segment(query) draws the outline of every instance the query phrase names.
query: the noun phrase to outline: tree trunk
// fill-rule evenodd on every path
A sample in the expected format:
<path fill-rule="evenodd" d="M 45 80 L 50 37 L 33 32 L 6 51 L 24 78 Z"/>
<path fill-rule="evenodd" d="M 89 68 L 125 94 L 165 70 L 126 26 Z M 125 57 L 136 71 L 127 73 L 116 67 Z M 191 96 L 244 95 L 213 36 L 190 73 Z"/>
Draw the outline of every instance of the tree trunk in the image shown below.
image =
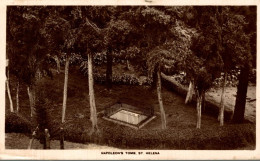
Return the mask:
<path fill-rule="evenodd" d="M 13 105 L 13 103 L 10 90 L 9 77 L 9 71 L 7 70 L 6 86 L 9 100 L 10 104 L 10 111 L 13 112 L 14 112 Z"/>
<path fill-rule="evenodd" d="M 193 94 L 193 90 L 194 86 L 193 88 L 193 83 L 194 82 L 190 81 L 188 91 L 186 96 L 185 103 L 186 104 L 190 102 L 191 102 Z"/>
<path fill-rule="evenodd" d="M 98 129 L 97 122 L 97 117 L 95 101 L 94 90 L 94 85 L 92 69 L 92 56 L 88 51 L 88 75 L 89 87 L 90 109 L 90 117 L 92 124 L 92 132 L 94 132 Z"/>
<path fill-rule="evenodd" d="M 204 112 L 205 110 L 205 92 L 203 92 L 201 98 L 202 96 L 201 107 Z"/>
<path fill-rule="evenodd" d="M 27 88 L 28 98 L 29 96 L 29 101 L 31 112 L 30 116 L 32 117 L 32 108 L 33 110 L 32 98 L 30 90 L 30 89 L 29 85 Z"/>
<path fill-rule="evenodd" d="M 164 109 L 163 104 L 161 93 L 161 75 L 160 68 L 157 72 L 157 80 L 158 78 L 157 83 L 157 91 L 159 104 L 161 116 L 162 125 L 162 129 L 166 129 L 166 117 Z"/>
<path fill-rule="evenodd" d="M 60 149 L 64 149 L 64 134 L 63 125 L 65 121 L 65 114 L 66 110 L 67 98 L 68 82 L 69 68 L 69 56 L 66 56 L 65 71 L 64 85 L 63 98 L 62 114 L 62 125 L 60 126 L 63 126 L 59 129 L 61 129 L 60 136 Z"/>
<path fill-rule="evenodd" d="M 35 86 L 33 85 L 31 85 L 27 87 L 27 90 L 29 98 L 30 105 L 31 111 L 31 117 L 35 116 Z"/>
<path fill-rule="evenodd" d="M 197 123 L 196 128 L 200 129 L 201 127 L 201 106 L 202 98 L 202 94 L 198 94 L 200 93 L 198 91 L 197 98 Z"/>
<path fill-rule="evenodd" d="M 156 72 L 153 72 L 152 75 L 151 90 L 152 90 L 156 89 L 158 81 L 157 83 L 158 80 L 157 75 L 157 73 Z"/>
<path fill-rule="evenodd" d="M 224 78 L 222 86 L 221 103 L 220 101 L 219 117 L 218 115 L 218 117 L 220 122 L 220 126 L 223 126 L 224 124 L 224 114 L 225 100 L 225 89 L 227 78 L 227 73 L 225 70 L 224 74 Z"/>
<path fill-rule="evenodd" d="M 57 55 L 55 55 L 54 58 L 55 61 L 57 66 L 57 73 L 60 73 L 60 61 Z"/>
<path fill-rule="evenodd" d="M 246 101 L 247 93 L 249 72 L 249 66 L 245 66 L 247 67 L 242 68 L 241 72 L 239 76 L 239 82 L 237 88 L 237 93 L 235 106 L 233 118 L 233 122 L 238 123 L 242 123 L 244 121 L 244 117 Z"/>
<path fill-rule="evenodd" d="M 45 149 L 50 149 L 50 137 L 49 130 L 47 129 L 44 130 L 45 136 Z"/>
<path fill-rule="evenodd" d="M 17 113 L 19 112 L 19 80 L 17 83 L 17 88 L 16 97 L 16 101 Z"/>
<path fill-rule="evenodd" d="M 130 70 L 130 65 L 129 60 L 126 60 L 127 66 L 127 70 Z"/>
<path fill-rule="evenodd" d="M 112 63 L 113 60 L 111 48 L 110 50 L 109 48 L 106 54 L 107 58 L 107 64 L 106 75 L 106 79 L 107 89 L 113 88 L 112 87 L 112 65 L 113 61 Z"/>
<path fill-rule="evenodd" d="M 62 123 L 66 122 L 65 121 L 66 104 L 67 102 L 67 95 L 68 81 L 69 65 L 69 56 L 66 56 L 65 72 L 64 85 L 63 99 L 62 114 Z"/>

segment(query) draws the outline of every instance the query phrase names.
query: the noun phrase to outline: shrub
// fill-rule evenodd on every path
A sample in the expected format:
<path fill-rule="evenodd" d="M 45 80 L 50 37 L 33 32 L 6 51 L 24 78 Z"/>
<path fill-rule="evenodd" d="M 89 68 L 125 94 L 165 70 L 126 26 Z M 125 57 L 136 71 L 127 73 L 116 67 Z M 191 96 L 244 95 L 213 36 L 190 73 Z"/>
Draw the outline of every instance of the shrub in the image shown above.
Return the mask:
<path fill-rule="evenodd" d="M 158 129 L 155 130 L 143 129 L 136 130 L 128 127 L 101 120 L 99 123 L 100 132 L 90 136 L 91 123 L 89 119 L 83 118 L 85 120 L 80 119 L 76 119 L 72 121 L 68 121 L 64 126 L 65 136 L 65 140 L 74 142 L 83 143 L 90 142 L 122 148 L 133 149 L 208 149 L 222 150 L 235 149 L 248 146 L 249 145 L 255 145 L 256 141 L 256 126 L 250 123 L 238 124 L 227 124 L 223 127 L 217 126 L 213 126 L 209 128 L 202 129 L 188 128 L 177 127 L 174 129 L 168 129 L 164 130 Z M 31 125 L 29 121 L 14 113 L 8 113 L 6 116 L 6 132 L 14 132 L 31 133 Z M 59 127 L 54 121 L 50 128 L 50 130 L 52 139 L 59 139 L 59 133 L 54 131 L 55 127 Z"/>
<path fill-rule="evenodd" d="M 248 144 L 255 144 L 255 129 L 253 125 L 249 124 L 249 125 L 242 124 L 240 125 L 227 125 L 223 127 L 215 127 L 208 129 L 185 129 L 149 130 L 134 130 L 127 127 L 117 126 L 111 127 L 107 126 L 102 128 L 103 136 L 103 140 L 109 140 L 109 145 L 121 148 L 140 149 L 197 149 L 233 149 L 246 146 Z"/>
<path fill-rule="evenodd" d="M 100 65 L 107 62 L 107 57 L 105 52 L 101 52 L 103 53 L 98 53 L 94 55 L 93 60 L 94 63 L 98 65 Z"/>
<path fill-rule="evenodd" d="M 138 80 L 136 77 L 129 75 L 125 75 L 125 74 L 121 76 L 115 75 L 114 77 L 113 75 L 112 81 L 114 84 L 127 85 L 139 85 Z"/>
<path fill-rule="evenodd" d="M 139 81 L 135 76 L 123 74 L 124 75 L 113 75 L 112 80 L 113 83 L 119 85 L 139 85 L 140 83 Z M 94 79 L 97 83 L 101 83 L 102 84 L 106 82 L 106 75 L 104 74 L 94 73 Z M 149 85 L 151 84 L 151 80 L 150 79 L 146 79 L 142 81 L 142 85 Z"/>
<path fill-rule="evenodd" d="M 31 133 L 31 130 L 33 126 L 29 120 L 28 120 L 23 116 L 16 113 L 6 113 L 5 118 L 5 132 L 8 133 L 14 132 L 19 133 Z"/>
<path fill-rule="evenodd" d="M 249 81 L 252 83 L 256 83 L 256 69 L 252 69 L 249 73 Z"/>

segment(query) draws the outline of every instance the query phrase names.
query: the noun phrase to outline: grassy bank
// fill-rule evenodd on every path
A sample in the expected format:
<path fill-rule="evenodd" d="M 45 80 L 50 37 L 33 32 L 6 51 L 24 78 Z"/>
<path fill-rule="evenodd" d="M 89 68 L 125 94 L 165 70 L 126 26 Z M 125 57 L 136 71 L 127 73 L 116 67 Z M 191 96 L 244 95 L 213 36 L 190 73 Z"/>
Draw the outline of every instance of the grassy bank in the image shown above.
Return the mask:
<path fill-rule="evenodd" d="M 202 149 L 212 149 L 217 150 L 242 148 L 247 149 L 255 149 L 255 127 L 251 124 L 226 124 L 223 128 L 216 125 L 205 125 L 201 130 L 188 125 L 182 127 L 183 123 L 169 125 L 167 130 L 155 129 L 151 127 L 153 123 L 149 124 L 142 129 L 137 130 L 110 122 L 99 118 L 99 133 L 91 136 L 89 134 L 89 130 L 91 126 L 90 122 L 86 123 L 85 119 L 70 121 L 65 128 L 65 140 L 73 142 L 89 144 L 90 143 L 95 143 L 101 145 L 110 146 L 125 149 Z M 16 125 L 18 127 L 12 126 L 14 131 L 18 132 L 19 127 L 28 127 L 27 136 L 30 137 L 30 129 L 25 122 Z M 56 140 L 59 138 L 59 133 L 56 131 L 54 126 L 50 128 L 51 134 L 51 139 Z M 66 150 L 70 145 L 65 143 Z M 14 114 L 10 114 L 7 118 L 11 116 L 15 118 Z M 13 130 L 8 127 L 8 133 Z M 18 121 L 16 122 L 20 122 L 18 118 L 22 118 L 16 116 Z M 7 139 L 7 147 L 10 144 Z M 157 122 L 160 121 L 157 117 Z M 40 148 L 37 143 L 37 148 Z M 26 131 L 24 128 L 22 132 Z M 56 141 L 52 144 L 56 144 Z"/>
<path fill-rule="evenodd" d="M 196 129 L 196 110 L 194 105 L 185 105 L 183 97 L 165 88 L 162 89 L 162 94 L 167 122 L 167 130 L 161 130 L 161 121 L 159 113 L 159 108 L 156 91 L 144 86 L 114 85 L 111 90 L 106 90 L 105 85 L 99 84 L 95 84 L 95 92 L 97 111 L 99 112 L 119 101 L 138 107 L 150 107 L 154 108 L 157 117 L 146 125 L 141 129 L 137 130 L 107 121 L 102 119 L 102 113 L 99 113 L 98 120 L 99 132 L 91 136 L 89 135 L 91 124 L 89 117 L 88 83 L 86 78 L 75 70 L 71 70 L 69 75 L 68 96 L 66 115 L 66 121 L 64 125 L 65 133 L 65 140 L 80 143 L 96 143 L 102 145 L 107 145 L 120 148 L 135 149 L 228 149 L 234 149 L 241 148 L 246 150 L 248 146 L 252 150 L 255 146 L 255 124 L 250 123 L 238 124 L 232 124 L 227 121 L 224 127 L 220 127 L 217 118 L 204 112 L 202 114 L 202 129 Z M 53 79 L 47 78 L 42 80 L 44 85 L 42 88 L 46 94 L 46 104 L 44 105 L 48 111 L 48 128 L 50 129 L 51 139 L 55 140 L 59 138 L 59 128 L 61 124 L 61 113 L 64 75 L 61 73 L 55 75 Z M 32 130 L 36 127 L 32 123 L 30 116 L 30 111 L 28 98 L 25 86 L 22 86 L 20 97 L 21 110 L 18 115 L 13 113 L 6 113 L 6 133 L 19 132 L 24 133 L 30 136 Z M 6 111 L 9 110 L 8 100 L 6 100 Z"/>

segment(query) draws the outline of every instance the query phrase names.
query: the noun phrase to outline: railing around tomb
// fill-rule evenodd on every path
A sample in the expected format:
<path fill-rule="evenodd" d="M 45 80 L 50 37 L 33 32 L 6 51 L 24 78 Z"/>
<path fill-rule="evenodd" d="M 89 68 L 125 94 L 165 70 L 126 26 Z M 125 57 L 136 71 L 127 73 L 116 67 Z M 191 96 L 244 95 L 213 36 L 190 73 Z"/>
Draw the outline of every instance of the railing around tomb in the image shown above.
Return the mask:
<path fill-rule="evenodd" d="M 119 102 L 115 103 L 114 105 L 106 107 L 104 111 L 104 115 L 107 117 L 109 117 L 117 112 L 121 110 L 125 110 L 139 114 L 144 115 L 149 117 L 154 115 L 154 109 L 151 105 L 151 107 L 138 107 L 123 103 Z"/>

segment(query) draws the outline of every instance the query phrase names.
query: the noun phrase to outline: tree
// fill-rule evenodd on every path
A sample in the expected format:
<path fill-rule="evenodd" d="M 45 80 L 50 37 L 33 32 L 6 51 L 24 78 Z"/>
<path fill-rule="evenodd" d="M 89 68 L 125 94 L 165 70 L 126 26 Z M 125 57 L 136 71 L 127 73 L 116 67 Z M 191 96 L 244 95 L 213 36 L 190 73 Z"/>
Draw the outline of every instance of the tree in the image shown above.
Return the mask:
<path fill-rule="evenodd" d="M 241 42 L 241 44 L 249 45 L 247 44 L 250 43 L 250 49 L 247 48 L 241 51 L 247 52 L 246 53 L 242 58 L 244 59 L 242 59 L 244 63 L 240 67 L 240 74 L 238 78 L 239 82 L 237 88 L 237 94 L 233 118 L 233 122 L 237 123 L 241 123 L 244 121 L 244 117 L 246 101 L 248 82 L 249 73 L 252 66 L 255 66 L 255 62 L 251 60 L 257 60 L 251 58 L 256 58 L 256 7 L 252 6 L 250 7 L 243 7 L 239 8 L 239 7 L 235 8 L 239 14 L 244 15 L 246 20 L 247 24 L 243 30 L 246 35 L 250 35 L 250 39 L 244 39 L 248 41 L 241 41 L 244 38 L 249 38 L 244 36 L 239 39 Z"/>
<path fill-rule="evenodd" d="M 194 19 L 195 15 L 195 10 L 193 6 L 177 6 L 175 7 L 166 7 L 166 12 L 171 15 L 172 15 L 172 21 L 175 21 L 175 19 L 179 20 L 179 22 L 184 23 L 182 24 L 190 28 L 195 28 L 196 19 Z M 189 103 L 192 99 L 194 92 L 194 82 L 191 78 L 190 81 L 189 85 L 188 90 L 185 101 L 185 104 Z M 191 37 L 194 36 L 194 33 L 190 32 L 192 33 L 189 33 Z M 189 43 L 192 41 L 190 40 L 188 43 Z M 183 67 L 181 68 L 185 69 L 185 67 Z M 186 41 L 185 43 L 187 43 Z M 182 70 L 181 72 L 183 72 Z"/>
<path fill-rule="evenodd" d="M 9 100 L 10 106 L 10 112 L 14 112 L 13 105 L 13 103 L 10 90 L 10 84 L 9 81 L 10 83 L 9 76 L 9 72 L 8 68 L 9 64 L 8 66 L 9 62 L 9 61 L 7 58 L 6 65 L 6 86 Z"/>
<path fill-rule="evenodd" d="M 218 51 L 220 52 L 224 65 L 223 67 L 224 77 L 222 88 L 221 102 L 220 105 L 221 106 L 219 114 L 220 123 L 220 127 L 224 125 L 224 107 L 225 89 L 227 78 L 227 76 L 228 72 L 237 67 L 243 65 L 245 61 L 243 57 L 248 55 L 249 45 L 249 37 L 250 36 L 245 33 L 244 28 L 246 25 L 246 23 L 243 15 L 233 12 L 231 7 L 218 7 L 216 13 L 217 11 L 216 18 L 217 22 L 216 24 L 219 28 L 218 37 L 217 41 L 219 45 L 218 47 Z"/>
<path fill-rule="evenodd" d="M 219 31 L 214 25 L 216 19 L 214 18 L 215 12 L 215 7 L 196 7 L 194 10 L 194 18 L 195 22 L 192 26 L 197 29 L 197 34 L 193 38 L 192 42 L 193 42 L 191 49 L 193 53 L 186 57 L 185 64 L 184 68 L 187 74 L 188 79 L 194 82 L 194 86 L 197 100 L 197 123 L 196 127 L 201 129 L 201 107 L 205 96 L 205 92 L 210 89 L 214 80 L 220 76 L 220 72 L 223 66 L 223 62 L 219 51 L 218 50 L 219 45 L 216 39 L 218 38 L 216 36 Z"/>
<path fill-rule="evenodd" d="M 19 102 L 19 95 L 20 87 L 20 83 L 21 82 L 17 81 L 16 94 L 16 108 L 17 114 L 19 111 L 19 107 L 20 109 Z"/>
<path fill-rule="evenodd" d="M 162 122 L 162 129 L 166 129 L 166 117 L 165 112 L 163 107 L 163 103 L 161 93 L 161 71 L 169 73 L 176 73 L 185 66 L 187 65 L 183 64 L 184 60 L 185 62 L 186 57 L 190 55 L 191 54 L 190 47 L 192 41 L 191 40 L 194 31 L 179 24 L 178 26 L 171 28 L 171 34 L 175 36 L 173 36 L 160 46 L 155 48 L 150 52 L 148 53 L 147 64 L 150 77 L 155 73 L 156 73 L 157 77 L 157 91 L 160 110 Z"/>
<path fill-rule="evenodd" d="M 133 36 L 132 27 L 127 20 L 124 20 L 123 17 L 124 13 L 126 12 L 128 8 L 126 7 L 110 7 L 112 8 L 107 8 L 107 12 L 109 12 L 110 20 L 111 21 L 107 22 L 107 27 L 103 29 L 104 37 L 106 45 L 107 50 L 106 55 L 107 53 L 107 62 L 106 79 L 107 87 L 109 90 L 112 86 L 112 70 L 113 56 L 125 49 L 129 46 L 131 46 L 131 41 L 132 41 L 131 37 Z"/>
<path fill-rule="evenodd" d="M 7 49 L 6 72 L 6 85 L 9 99 L 10 105 L 10 111 L 12 112 L 14 111 L 13 106 L 10 89 L 10 71 L 11 73 L 11 74 L 15 74 L 15 75 L 18 79 L 18 83 L 19 81 L 19 79 L 17 66 L 15 66 L 17 63 L 18 62 L 14 63 L 14 61 L 18 59 L 14 56 L 18 51 L 19 53 L 19 47 L 17 43 L 18 43 L 15 39 L 15 34 L 16 36 L 18 32 L 13 32 L 17 30 L 15 29 L 20 27 L 19 25 L 18 27 L 17 20 L 19 19 L 14 19 L 14 16 L 21 16 L 18 10 L 15 10 L 15 8 L 9 8 L 7 14 L 8 12 L 7 29 Z M 17 112 L 18 112 L 19 106 L 19 101 L 17 98 Z M 17 91 L 17 95 L 19 95 L 18 90 Z M 18 98 L 20 97 L 16 97 Z M 13 19 L 15 20 L 12 20 Z"/>
<path fill-rule="evenodd" d="M 217 63 L 222 67 L 218 69 L 223 72 L 223 78 L 221 99 L 218 118 L 220 122 L 220 126 L 223 126 L 224 122 L 224 107 L 225 89 L 227 78 L 228 73 L 233 69 L 235 69 L 243 64 L 244 64 L 244 56 L 247 57 L 245 52 L 248 48 L 248 37 L 243 30 L 243 26 L 245 26 L 245 22 L 242 15 L 234 12 L 235 7 L 194 7 L 193 13 L 196 20 L 194 25 L 197 29 L 201 31 L 204 36 L 207 40 L 200 44 L 196 43 L 205 51 L 200 50 L 196 51 L 202 53 L 206 51 L 212 52 L 212 50 L 215 50 L 216 54 L 211 56 L 217 57 L 216 58 L 220 57 L 222 59 Z"/>
<path fill-rule="evenodd" d="M 44 72 L 51 75 L 46 62 L 47 58 L 46 52 L 48 51 L 45 45 L 46 42 L 43 36 L 44 34 L 42 29 L 45 22 L 45 18 L 48 12 L 46 12 L 45 7 L 30 7 L 18 6 L 8 7 L 7 16 L 7 54 L 10 61 L 10 69 L 11 73 L 15 75 L 19 82 L 24 82 L 28 87 L 28 91 L 31 109 L 31 116 L 35 115 L 34 114 L 35 100 L 35 89 L 37 85 L 37 82 L 43 74 L 40 74 Z M 19 96 L 19 92 L 17 95 Z"/>
<path fill-rule="evenodd" d="M 166 22 L 162 21 L 162 16 L 157 16 L 158 12 L 154 11 L 156 16 L 160 17 L 159 22 L 163 23 L 165 29 L 162 33 L 158 33 L 160 31 L 154 31 L 149 28 L 149 30 L 155 32 L 159 34 L 155 35 L 159 38 L 155 39 L 155 41 L 153 37 L 153 43 L 147 46 L 152 47 L 154 42 L 158 42 L 154 44 L 159 46 L 152 48 L 151 52 L 149 52 L 147 56 L 148 62 L 147 64 L 149 72 L 151 76 L 155 71 L 157 74 L 157 87 L 158 99 L 160 103 L 161 115 L 162 119 L 163 119 L 165 119 L 161 96 L 160 92 L 161 88 L 160 86 L 161 82 L 159 76 L 161 71 L 168 73 L 174 74 L 184 70 L 186 65 L 185 63 L 186 57 L 190 56 L 191 52 L 190 48 L 192 43 L 192 39 L 196 32 L 194 29 L 189 28 L 180 20 L 176 20 L 177 8 L 173 7 L 171 8 L 169 7 L 165 13 L 169 14 L 165 16 Z M 167 121 L 162 120 L 162 129 L 166 127 L 165 122 Z M 167 19 L 170 20 L 174 20 L 167 23 Z M 148 42 L 152 40 L 150 39 L 148 35 Z M 160 9 L 158 13 L 162 12 Z M 159 35 L 163 35 L 162 37 L 158 36 Z M 154 12 L 150 12 L 151 15 Z M 153 17 L 155 21 L 157 19 Z M 150 13 L 146 11 L 145 11 L 145 12 Z M 156 22 L 149 22 L 154 23 Z"/>
<path fill-rule="evenodd" d="M 59 57 L 65 57 L 65 61 L 64 84 L 63 95 L 62 114 L 61 118 L 60 137 L 60 148 L 64 150 L 64 128 L 66 112 L 67 104 L 68 81 L 69 73 L 69 66 L 71 59 L 72 55 L 77 52 L 76 43 L 77 38 L 79 33 L 81 22 L 80 17 L 81 19 L 81 11 L 80 7 L 51 7 L 50 9 L 52 14 L 47 18 L 47 22 L 45 24 L 45 36 L 48 41 L 48 45 L 51 51 L 52 55 L 50 54 L 48 55 L 54 58 L 57 63 L 57 68 L 59 72 Z"/>
<path fill-rule="evenodd" d="M 194 89 L 193 85 L 193 81 L 191 80 L 189 84 L 187 95 L 186 94 L 185 104 L 189 103 L 192 99 L 193 93 L 193 89 Z"/>
<path fill-rule="evenodd" d="M 109 23 L 107 28 L 105 30 L 105 37 L 107 44 L 108 47 L 107 52 L 107 71 L 106 75 L 107 87 L 110 88 L 111 88 L 112 78 L 112 65 L 113 55 L 112 53 L 116 52 L 120 52 L 123 48 L 128 46 L 127 43 L 128 41 L 129 43 L 129 36 L 132 28 L 128 22 L 124 20 L 116 20 L 112 19 Z"/>
<path fill-rule="evenodd" d="M 76 48 L 81 52 L 83 57 L 87 56 L 88 60 L 88 74 L 89 92 L 90 112 L 90 119 L 92 123 L 92 129 L 90 132 L 91 134 L 98 131 L 97 116 L 97 112 L 96 108 L 94 90 L 93 69 L 93 55 L 97 53 L 102 51 L 104 39 L 100 28 L 88 18 L 87 13 L 90 12 L 86 9 L 82 9 L 82 23 L 81 23 L 78 35 L 79 35 L 76 40 L 77 44 Z"/>
<path fill-rule="evenodd" d="M 66 56 L 65 68 L 65 72 L 64 85 L 63 100 L 62 115 L 62 123 L 66 122 L 65 121 L 65 114 L 67 102 L 67 96 L 68 82 L 69 66 L 69 56 Z"/>
<path fill-rule="evenodd" d="M 97 27 L 101 30 L 100 31 L 104 37 L 107 33 L 108 35 L 109 22 L 113 19 L 115 19 L 115 17 L 118 13 L 117 8 L 121 8 L 120 7 L 112 6 L 94 6 L 96 7 L 91 6 L 87 6 L 85 7 L 81 7 L 83 17 L 87 17 L 89 24 L 93 23 Z M 106 40 L 104 40 L 104 44 L 108 44 L 107 45 L 108 46 L 104 47 L 102 52 L 106 53 L 106 58 L 104 62 L 107 62 L 106 79 L 107 87 L 108 89 L 111 88 L 112 82 L 112 60 L 113 62 L 112 48 L 108 45 L 109 42 Z M 81 22 L 85 23 L 85 19 Z M 111 39 L 108 37 L 107 37 L 107 38 Z M 86 65 L 85 63 L 84 67 Z"/>
<path fill-rule="evenodd" d="M 190 52 L 191 38 L 193 34 L 187 27 L 180 19 L 182 19 L 177 15 L 185 15 L 180 12 L 179 7 L 149 7 L 144 6 L 140 7 L 132 7 L 128 10 L 122 14 L 122 19 L 127 20 L 130 24 L 132 28 L 132 32 L 136 34 L 130 46 L 129 44 L 127 49 L 131 48 L 139 52 L 130 57 L 135 58 L 136 63 L 135 64 L 139 69 L 142 68 L 146 70 L 149 76 L 149 77 L 153 79 L 153 83 L 157 88 L 158 99 L 162 122 L 162 128 L 165 129 L 166 127 L 166 117 L 165 112 L 163 107 L 163 103 L 161 93 L 161 72 L 171 73 L 175 73 L 180 71 L 180 67 L 185 57 Z"/>
<path fill-rule="evenodd" d="M 154 76 L 154 80 L 157 80 L 157 91 L 160 111 L 161 115 L 162 123 L 162 129 L 166 129 L 166 117 L 165 112 L 163 107 L 163 103 L 161 93 L 161 66 L 163 65 L 161 61 L 164 54 L 168 53 L 168 51 L 161 48 L 156 48 L 154 47 L 159 46 L 166 40 L 162 40 L 165 34 L 168 30 L 170 28 L 166 28 L 167 30 L 159 30 L 168 26 L 170 22 L 170 16 L 166 14 L 162 11 L 160 11 L 153 7 L 134 7 L 124 14 L 128 19 L 126 20 L 132 25 L 130 26 L 135 27 L 142 36 L 143 40 L 139 42 L 135 40 L 135 44 L 138 48 L 142 47 L 139 45 L 145 46 L 146 50 L 141 49 L 144 53 L 147 52 L 147 55 L 144 55 L 144 57 L 147 61 L 148 72 L 150 76 Z"/>
<path fill-rule="evenodd" d="M 64 84 L 63 100 L 62 111 L 62 123 L 66 122 L 65 121 L 65 117 L 67 104 L 68 78 L 69 72 L 69 66 L 71 54 L 76 52 L 75 49 L 75 43 L 79 28 L 79 21 L 80 11 L 79 7 L 59 7 L 54 9 L 52 10 L 54 10 L 52 15 L 48 17 L 48 19 L 45 27 L 46 31 L 46 38 L 47 38 L 49 42 L 49 46 L 52 51 L 52 53 L 58 53 L 54 55 L 54 57 L 58 57 L 57 55 L 61 56 L 65 56 L 65 63 Z"/>
<path fill-rule="evenodd" d="M 165 110 L 164 110 L 162 97 L 161 90 L 161 69 L 163 65 L 164 67 L 166 61 L 169 63 L 171 61 L 168 61 L 163 58 L 166 57 L 170 57 L 168 56 L 172 54 L 170 54 L 169 51 L 158 48 L 159 49 L 155 49 L 149 53 L 149 56 L 147 61 L 147 65 L 149 69 L 149 74 L 151 75 L 150 78 L 154 72 L 157 76 L 157 81 L 156 79 L 157 85 L 157 91 L 159 106 L 161 115 L 162 129 L 166 129 L 166 117 Z"/>
<path fill-rule="evenodd" d="M 213 57 L 206 59 L 202 58 L 195 54 L 190 54 L 190 55 L 186 57 L 186 69 L 185 69 L 189 78 L 190 78 L 195 81 L 194 82 L 195 91 L 197 102 L 196 109 L 197 107 L 197 123 L 196 127 L 201 129 L 201 110 L 203 98 L 203 96 L 208 89 L 212 86 L 212 82 L 216 79 L 215 78 L 219 76 L 219 70 L 216 68 L 219 68 L 219 64 L 216 64 L 220 59 L 217 60 Z"/>

